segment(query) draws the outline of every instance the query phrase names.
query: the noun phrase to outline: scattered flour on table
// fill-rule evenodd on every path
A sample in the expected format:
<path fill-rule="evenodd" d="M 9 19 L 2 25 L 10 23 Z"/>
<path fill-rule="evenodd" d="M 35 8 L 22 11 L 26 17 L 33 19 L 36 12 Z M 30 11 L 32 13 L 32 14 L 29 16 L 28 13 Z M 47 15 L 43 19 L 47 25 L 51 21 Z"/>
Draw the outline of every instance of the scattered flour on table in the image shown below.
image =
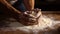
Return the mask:
<path fill-rule="evenodd" d="M 40 19 L 39 17 L 38 23 L 39 22 L 37 25 L 29 26 L 25 26 L 21 24 L 18 22 L 14 22 L 8 25 L 11 27 L 1 28 L 0 27 L 1 30 L 6 31 L 16 31 L 18 29 L 22 31 L 29 32 L 30 32 L 31 29 L 34 33 L 34 34 L 38 34 L 36 33 L 41 30 L 45 30 L 45 28 L 49 28 L 48 27 L 52 29 L 55 29 L 54 25 L 55 26 L 57 24 L 60 24 L 60 21 L 54 21 L 53 19 L 46 17 L 48 16 L 43 15 Z M 10 19 L 11 21 L 11 18 Z M 60 25 L 59 25 L 59 26 L 60 26 Z"/>

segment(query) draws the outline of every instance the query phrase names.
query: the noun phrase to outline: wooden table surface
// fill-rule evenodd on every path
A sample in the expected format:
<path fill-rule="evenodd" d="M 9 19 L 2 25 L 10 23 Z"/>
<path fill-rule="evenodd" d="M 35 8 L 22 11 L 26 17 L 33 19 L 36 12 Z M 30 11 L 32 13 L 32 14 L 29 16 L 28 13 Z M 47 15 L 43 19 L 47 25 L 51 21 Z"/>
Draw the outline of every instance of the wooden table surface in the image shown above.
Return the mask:
<path fill-rule="evenodd" d="M 43 15 L 45 15 L 49 17 L 50 18 L 52 18 L 56 20 L 60 20 L 60 11 L 42 11 Z"/>
<path fill-rule="evenodd" d="M 60 13 L 58 12 L 59 13 L 53 12 L 44 12 L 43 10 L 43 13 L 42 11 L 43 15 L 45 15 L 56 20 L 60 20 Z M 18 31 L 5 31 L 7 32 L 3 31 L 0 31 L 0 34 L 28 34 L 28 33 L 22 31 L 16 30 Z M 55 34 L 59 34 L 60 29 L 58 30 L 52 30 L 52 32 L 49 31 L 48 33 Z M 0 17 L 3 19 L 5 18 L 2 18 L 3 17 L 7 18 L 6 17 L 8 18 L 7 15 L 5 15 L 7 16 L 3 15 Z M 38 34 L 45 34 L 45 33 L 41 31 L 42 32 L 38 32 Z M 32 33 L 32 30 L 29 34 L 33 34 L 35 33 Z"/>

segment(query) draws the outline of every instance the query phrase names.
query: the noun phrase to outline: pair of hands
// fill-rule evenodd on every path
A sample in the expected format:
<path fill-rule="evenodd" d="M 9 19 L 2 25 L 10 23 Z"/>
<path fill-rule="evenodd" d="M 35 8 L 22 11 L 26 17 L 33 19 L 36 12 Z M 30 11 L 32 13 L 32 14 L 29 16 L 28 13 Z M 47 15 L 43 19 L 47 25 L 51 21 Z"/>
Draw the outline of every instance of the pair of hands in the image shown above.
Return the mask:
<path fill-rule="evenodd" d="M 17 16 L 16 19 L 18 22 L 24 25 L 33 25 L 38 23 L 38 19 L 40 18 L 41 14 L 41 10 L 39 9 L 33 9 L 35 10 L 27 11 L 23 12 L 18 15 L 15 16 Z"/>

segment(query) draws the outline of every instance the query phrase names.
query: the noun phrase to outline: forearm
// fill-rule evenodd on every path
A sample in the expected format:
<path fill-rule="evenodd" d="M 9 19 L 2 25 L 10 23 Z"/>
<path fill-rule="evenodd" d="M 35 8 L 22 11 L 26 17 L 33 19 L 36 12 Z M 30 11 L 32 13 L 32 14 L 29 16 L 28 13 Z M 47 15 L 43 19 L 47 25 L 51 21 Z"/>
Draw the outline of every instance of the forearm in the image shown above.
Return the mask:
<path fill-rule="evenodd" d="M 24 4 L 27 10 L 33 10 L 34 9 L 34 5 L 35 1 L 33 0 L 24 0 Z"/>
<path fill-rule="evenodd" d="M 10 3 L 7 2 L 7 0 L 0 0 L 1 3 L 3 4 L 9 9 L 15 12 L 16 13 L 20 14 L 21 12 L 13 7 Z"/>

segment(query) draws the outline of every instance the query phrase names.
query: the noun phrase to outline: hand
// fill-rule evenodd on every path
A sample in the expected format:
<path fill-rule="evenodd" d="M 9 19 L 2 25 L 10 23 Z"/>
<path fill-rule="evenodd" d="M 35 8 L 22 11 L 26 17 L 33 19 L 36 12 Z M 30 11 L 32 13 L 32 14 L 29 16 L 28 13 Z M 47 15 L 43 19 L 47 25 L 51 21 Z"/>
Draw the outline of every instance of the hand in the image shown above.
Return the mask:
<path fill-rule="evenodd" d="M 36 10 L 26 11 L 24 12 L 19 15 L 18 14 L 17 21 L 24 25 L 31 25 L 38 24 L 38 19 L 39 19 L 41 15 L 41 11 L 39 10 L 38 10 L 34 9 Z"/>

